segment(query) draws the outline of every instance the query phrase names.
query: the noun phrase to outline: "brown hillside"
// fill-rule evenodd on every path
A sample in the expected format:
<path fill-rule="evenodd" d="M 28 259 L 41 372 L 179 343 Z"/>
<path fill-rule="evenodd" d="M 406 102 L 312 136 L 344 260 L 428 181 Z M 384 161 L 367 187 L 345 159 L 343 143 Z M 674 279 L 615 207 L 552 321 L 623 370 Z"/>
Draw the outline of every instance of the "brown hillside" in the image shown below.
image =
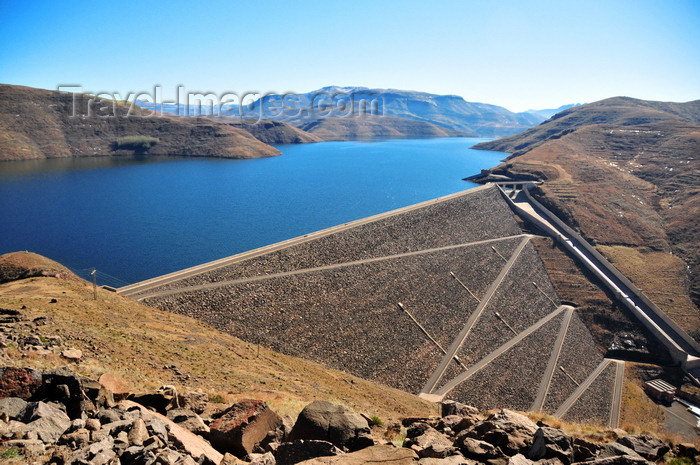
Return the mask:
<path fill-rule="evenodd" d="M 325 118 L 305 123 L 300 126 L 301 129 L 324 140 L 357 140 L 379 138 L 421 138 L 444 137 L 466 136 L 467 134 L 449 128 L 441 127 L 431 123 L 402 118 L 383 116 L 356 116 L 348 118 Z"/>
<path fill-rule="evenodd" d="M 269 144 L 298 144 L 319 142 L 323 139 L 281 121 L 264 120 L 258 121 L 248 121 L 230 118 L 217 118 L 217 120 L 224 122 L 230 126 L 246 131 L 262 142 Z"/>
<path fill-rule="evenodd" d="M 232 158 L 254 158 L 279 155 L 279 151 L 261 142 L 246 131 L 204 118 L 177 118 L 155 115 L 136 106 L 100 99 L 91 100 L 89 96 L 77 96 L 74 101 L 73 94 L 18 86 L 0 85 L 0 160 L 13 160 L 93 156 L 105 156 L 134 154 L 134 149 L 116 149 L 115 143 L 122 137 L 145 136 L 157 139 L 157 143 L 148 149 L 137 153 L 152 155 L 202 156 Z"/>
<path fill-rule="evenodd" d="M 600 250 L 663 309 L 697 339 L 700 335 L 700 282 L 698 278 L 700 215 L 700 100 L 683 104 L 641 101 L 625 98 L 614 98 L 565 111 L 539 126 L 517 136 L 477 146 L 483 149 L 514 151 L 507 163 L 492 170 L 499 173 L 533 174 L 546 181 L 537 195 L 587 238 L 600 245 Z"/>

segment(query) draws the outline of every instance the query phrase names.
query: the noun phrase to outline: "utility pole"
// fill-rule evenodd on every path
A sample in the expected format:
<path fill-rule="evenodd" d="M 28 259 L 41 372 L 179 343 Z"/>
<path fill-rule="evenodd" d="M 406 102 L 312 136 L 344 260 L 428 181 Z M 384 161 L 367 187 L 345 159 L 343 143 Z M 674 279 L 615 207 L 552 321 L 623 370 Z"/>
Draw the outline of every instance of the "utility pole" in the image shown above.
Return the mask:
<path fill-rule="evenodd" d="M 94 300 L 97 300 L 96 280 L 96 270 L 94 267 L 90 274 L 92 276 L 93 280 L 93 296 Z"/>

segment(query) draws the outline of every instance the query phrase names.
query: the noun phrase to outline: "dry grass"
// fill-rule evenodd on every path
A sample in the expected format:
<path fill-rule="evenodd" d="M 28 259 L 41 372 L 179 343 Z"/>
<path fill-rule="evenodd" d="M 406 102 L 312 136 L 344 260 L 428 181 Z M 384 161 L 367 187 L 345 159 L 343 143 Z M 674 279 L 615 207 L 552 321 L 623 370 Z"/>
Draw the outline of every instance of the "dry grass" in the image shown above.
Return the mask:
<path fill-rule="evenodd" d="M 64 345 L 81 349 L 85 355 L 83 360 L 71 367 L 86 377 L 96 378 L 105 372 L 113 372 L 131 383 L 135 391 L 152 390 L 164 384 L 174 384 L 182 391 L 201 389 L 212 397 L 219 395 L 228 402 L 245 397 L 263 398 L 281 414 L 295 415 L 308 403 L 317 398 L 347 405 L 357 411 L 390 419 L 399 416 L 427 416 L 435 413 L 435 407 L 410 394 L 366 381 L 348 374 L 326 368 L 319 364 L 276 353 L 219 332 L 196 320 L 151 308 L 104 290 L 98 290 L 98 299 L 93 301 L 93 290 L 89 283 L 74 279 L 67 280 L 50 277 L 36 277 L 0 285 L 0 307 L 20 310 L 28 320 L 43 316 L 48 317 L 48 323 L 33 330 L 42 337 L 61 336 Z M 11 346 L 5 351 L 13 365 L 52 368 L 66 364 L 57 353 L 42 355 L 20 352 Z M 27 333 L 32 329 L 23 325 L 17 331 Z"/>
<path fill-rule="evenodd" d="M 678 257 L 670 253 L 620 246 L 598 246 L 599 250 L 624 274 L 632 281 L 658 306 L 682 328 L 691 335 L 696 333 L 700 334 L 700 315 L 688 295 L 688 284 L 686 280 L 685 263 Z"/>
<path fill-rule="evenodd" d="M 642 387 L 643 383 L 638 373 L 637 367 L 641 365 L 627 362 L 625 369 L 620 418 L 620 422 L 623 428 L 633 433 L 652 433 L 656 435 L 664 434 L 662 426 L 663 425 L 664 413 L 663 409 L 650 399 L 644 391 Z"/>
<path fill-rule="evenodd" d="M 595 442 L 609 442 L 617 439 L 617 434 L 611 429 L 601 424 L 595 423 L 585 423 L 569 422 L 545 413 L 539 412 L 528 412 L 527 415 L 530 419 L 536 422 L 541 421 L 550 427 L 559 429 L 571 436 L 584 439 Z"/>

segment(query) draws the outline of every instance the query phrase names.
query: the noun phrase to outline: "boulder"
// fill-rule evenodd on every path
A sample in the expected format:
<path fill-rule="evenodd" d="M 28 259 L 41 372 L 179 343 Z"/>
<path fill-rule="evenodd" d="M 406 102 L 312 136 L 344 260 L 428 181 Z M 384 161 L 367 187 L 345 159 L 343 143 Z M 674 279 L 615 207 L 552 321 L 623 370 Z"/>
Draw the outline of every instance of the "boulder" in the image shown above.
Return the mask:
<path fill-rule="evenodd" d="M 598 459 L 602 459 L 621 456 L 631 456 L 642 457 L 633 450 L 619 443 L 615 442 L 611 442 L 603 445 L 600 449 L 597 456 Z"/>
<path fill-rule="evenodd" d="M 167 439 L 176 444 L 178 450 L 182 450 L 194 458 L 203 460 L 202 456 L 211 463 L 218 464 L 222 461 L 223 455 L 213 448 L 207 441 L 191 432 L 181 427 L 165 417 L 155 412 L 150 411 L 136 403 L 127 400 L 123 400 L 118 404 L 121 409 L 128 411 L 134 408 L 140 409 L 142 417 L 148 428 L 152 425 L 168 425 L 169 432 L 166 430 L 165 434 Z M 128 463 L 123 461 L 121 463 Z"/>
<path fill-rule="evenodd" d="M 62 350 L 61 355 L 62 357 L 72 361 L 78 361 L 82 359 L 83 354 L 81 350 L 73 348 L 70 348 Z"/>
<path fill-rule="evenodd" d="M 540 427 L 535 434 L 533 438 L 533 442 L 528 453 L 528 458 L 535 461 L 542 459 L 558 458 L 566 465 L 568 465 L 574 461 L 574 450 L 572 438 L 560 430 L 548 427 Z"/>
<path fill-rule="evenodd" d="M 620 455 L 597 459 L 592 461 L 586 462 L 586 465 L 651 465 L 647 460 L 635 453 L 634 455 Z"/>
<path fill-rule="evenodd" d="M 525 416 L 506 409 L 500 411 L 491 415 L 485 420 L 479 422 L 466 434 L 470 437 L 482 440 L 500 448 L 506 455 L 513 456 L 519 453 L 526 453 L 532 444 L 534 435 L 538 429 L 537 425 Z"/>
<path fill-rule="evenodd" d="M 374 444 L 368 423 L 361 415 L 351 412 L 343 406 L 324 401 L 316 400 L 305 407 L 299 415 L 289 437 L 291 441 L 299 439 L 310 440 L 321 440 L 330 442 L 341 449 L 353 451 L 368 447 Z"/>
<path fill-rule="evenodd" d="M 90 431 L 96 431 L 100 429 L 101 427 L 101 423 L 99 419 L 95 418 L 90 418 L 86 420 L 85 424 L 85 428 Z"/>
<path fill-rule="evenodd" d="M 455 450 L 451 441 L 443 434 L 431 427 L 429 427 L 420 435 L 408 438 L 404 442 L 402 447 L 412 449 L 421 458 L 429 457 L 434 458 L 444 458 L 453 454 Z"/>
<path fill-rule="evenodd" d="M 250 460 L 249 465 L 276 465 L 276 460 L 272 453 L 268 452 L 263 454 L 250 454 Z"/>
<path fill-rule="evenodd" d="M 376 445 L 354 452 L 332 457 L 321 457 L 308 460 L 298 463 L 301 465 L 351 465 L 376 464 L 397 465 L 405 465 L 414 464 L 418 458 L 412 450 L 404 448 L 398 448 L 388 445 Z"/>
<path fill-rule="evenodd" d="M 532 465 L 535 463 L 527 458 L 522 454 L 517 454 L 513 456 L 508 458 L 507 465 Z"/>
<path fill-rule="evenodd" d="M 443 417 L 440 421 L 438 425 L 438 430 L 444 430 L 448 429 L 456 434 L 471 427 L 478 421 L 471 417 L 467 417 L 459 415 L 449 415 Z"/>
<path fill-rule="evenodd" d="M 445 458 L 421 458 L 418 462 L 418 464 L 423 465 L 479 465 L 479 463 L 475 461 L 466 458 L 460 454 L 456 454 Z"/>
<path fill-rule="evenodd" d="M 117 411 L 113 409 L 104 409 L 97 412 L 96 417 L 102 425 L 107 424 L 121 420 L 121 417 Z"/>
<path fill-rule="evenodd" d="M 127 439 L 130 445 L 139 446 L 143 446 L 144 442 L 149 436 L 146 425 L 143 419 L 139 418 L 134 421 L 131 426 L 127 434 Z"/>
<path fill-rule="evenodd" d="M 638 454 L 648 460 L 655 461 L 661 459 L 666 453 L 670 451 L 670 447 L 662 441 L 652 436 L 641 434 L 643 435 L 631 435 L 625 436 L 617 440 L 617 442 L 633 450 Z"/>
<path fill-rule="evenodd" d="M 291 465 L 314 458 L 335 456 L 343 454 L 344 452 L 329 442 L 316 440 L 294 440 L 296 441 L 283 443 L 279 445 L 273 454 L 275 458 L 277 465 Z"/>
<path fill-rule="evenodd" d="M 463 436 L 455 441 L 455 445 L 460 448 L 465 457 L 477 460 L 481 462 L 503 456 L 502 451 L 497 447 L 487 442 L 466 436 Z"/>
<path fill-rule="evenodd" d="M 574 462 L 579 462 L 588 461 L 596 457 L 600 448 L 597 444 L 593 443 L 581 438 L 574 438 L 573 442 L 574 450 Z"/>
<path fill-rule="evenodd" d="M 207 394 L 201 391 L 193 391 L 178 395 L 179 404 L 181 408 L 187 408 L 191 410 L 197 414 L 202 414 L 205 410 L 207 406 L 208 402 L 208 398 Z"/>
<path fill-rule="evenodd" d="M 17 420 L 22 416 L 25 409 L 27 405 L 26 401 L 18 397 L 9 397 L 0 399 L 0 415 L 5 416 L 9 419 Z"/>
<path fill-rule="evenodd" d="M 99 384 L 110 392 L 115 400 L 121 400 L 127 398 L 130 392 L 131 388 L 128 382 L 111 373 L 103 373 L 98 380 Z"/>
<path fill-rule="evenodd" d="M 40 388 L 42 384 L 42 372 L 29 368 L 5 367 L 0 368 L 0 398 L 11 397 L 18 397 L 24 400 L 28 400 L 34 397 L 36 393 Z"/>
<path fill-rule="evenodd" d="M 68 445 L 74 449 L 81 448 L 90 442 L 90 433 L 87 429 L 81 428 L 69 433 L 66 433 L 61 436 L 58 443 L 62 445 Z"/>
<path fill-rule="evenodd" d="M 29 431 L 34 431 L 37 435 L 44 443 L 51 444 L 56 443 L 58 440 L 71 425 L 71 420 L 64 412 L 42 402 L 30 402 L 24 412 L 24 420 L 28 427 Z"/>
<path fill-rule="evenodd" d="M 210 443 L 218 450 L 222 452 L 229 452 L 241 458 L 253 452 L 255 445 L 265 438 L 268 432 L 276 429 L 282 425 L 282 419 L 261 400 L 243 400 L 225 410 L 210 426 Z"/>
<path fill-rule="evenodd" d="M 477 408 L 464 404 L 451 400 L 445 400 L 440 403 L 441 412 L 441 416 L 444 417 L 452 415 L 456 415 L 464 417 L 470 417 L 475 419 L 475 422 L 484 419 L 479 417 L 479 411 Z"/>
<path fill-rule="evenodd" d="M 167 413 L 167 418 L 192 432 L 205 438 L 209 438 L 210 429 L 198 415 L 191 410 L 182 408 L 169 410 Z"/>

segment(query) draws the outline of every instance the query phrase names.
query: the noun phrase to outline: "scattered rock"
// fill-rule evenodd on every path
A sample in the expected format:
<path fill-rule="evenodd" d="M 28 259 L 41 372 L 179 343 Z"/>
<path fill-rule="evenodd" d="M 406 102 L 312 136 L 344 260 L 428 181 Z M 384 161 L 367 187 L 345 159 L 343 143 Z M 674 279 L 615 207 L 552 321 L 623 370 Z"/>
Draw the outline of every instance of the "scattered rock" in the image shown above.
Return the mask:
<path fill-rule="evenodd" d="M 412 449 L 421 458 L 427 457 L 438 458 L 444 458 L 451 455 L 456 451 L 451 440 L 447 437 L 435 429 L 428 426 L 421 435 L 408 438 L 403 442 L 403 447 Z"/>
<path fill-rule="evenodd" d="M 98 380 L 99 384 L 110 392 L 115 400 L 121 400 L 126 399 L 131 391 L 131 388 L 128 382 L 111 373 L 103 373 Z"/>
<path fill-rule="evenodd" d="M 407 465 L 415 463 L 419 457 L 412 450 L 405 448 L 398 448 L 387 445 L 377 445 L 368 447 L 358 451 L 337 456 L 329 457 L 322 457 L 300 462 L 300 465 L 350 465 L 373 464 L 402 465 Z"/>
<path fill-rule="evenodd" d="M 528 454 L 528 458 L 535 461 L 542 459 L 548 459 L 557 458 L 561 460 L 564 465 L 568 465 L 574 461 L 573 439 L 560 430 L 548 427 L 542 427 L 537 430 L 534 436 L 532 445 L 529 450 Z"/>
<path fill-rule="evenodd" d="M 202 455 L 208 460 L 215 464 L 219 464 L 223 458 L 222 454 L 212 447 L 210 443 L 201 437 L 181 427 L 162 415 L 148 410 L 144 407 L 134 402 L 125 399 L 118 404 L 120 408 L 126 411 L 136 408 L 140 410 L 143 419 L 149 429 L 153 428 L 154 434 L 158 430 L 165 430 L 165 438 L 175 444 L 178 450 L 183 450 L 193 457 L 199 459 Z"/>
<path fill-rule="evenodd" d="M 579 462 L 588 461 L 596 457 L 600 448 L 597 444 L 591 442 L 580 438 L 576 438 L 573 440 L 574 450 L 574 462 Z"/>
<path fill-rule="evenodd" d="M 628 435 L 617 440 L 617 442 L 633 450 L 638 454 L 648 460 L 652 460 L 653 461 L 661 459 L 666 453 L 670 451 L 670 447 L 662 441 L 648 435 Z"/>
<path fill-rule="evenodd" d="M 503 456 L 502 452 L 498 447 L 491 444 L 490 443 L 466 436 L 463 436 L 454 443 L 458 446 L 465 457 L 484 462 L 489 459 L 492 459 Z"/>
<path fill-rule="evenodd" d="M 621 455 L 613 456 L 605 458 L 601 458 L 592 461 L 586 462 L 586 465 L 649 465 L 649 462 L 639 455 L 635 454 L 636 455 Z"/>
<path fill-rule="evenodd" d="M 342 406 L 325 401 L 316 400 L 305 407 L 299 415 L 290 435 L 289 439 L 293 441 L 298 439 L 327 441 L 342 449 L 353 451 L 368 447 L 374 444 L 368 423 L 361 415 L 351 412 Z"/>
<path fill-rule="evenodd" d="M 603 445 L 600 449 L 597 456 L 598 459 L 603 459 L 612 457 L 625 456 L 631 456 L 642 457 L 633 450 L 619 443 L 615 442 L 611 442 Z"/>
<path fill-rule="evenodd" d="M 473 426 L 477 422 L 471 417 L 467 417 L 459 415 L 448 415 L 441 419 L 438 425 L 438 430 L 443 431 L 446 429 L 448 429 L 456 434 Z"/>
<path fill-rule="evenodd" d="M 0 416 L 5 416 L 9 419 L 17 420 L 22 416 L 25 409 L 27 405 L 26 401 L 18 397 L 9 397 L 0 399 Z"/>
<path fill-rule="evenodd" d="M 201 391 L 197 391 L 193 392 L 187 392 L 178 396 L 180 408 L 187 408 L 191 410 L 197 414 L 202 414 L 205 410 L 208 402 L 208 398 L 207 394 Z"/>
<path fill-rule="evenodd" d="M 46 372 L 17 368 L 0 368 L 0 387 L 7 392 L 31 394 L 29 402 L 18 396 L 0 398 L 0 439 L 5 447 L 18 448 L 26 463 L 36 463 L 114 465 L 118 464 L 153 465 L 232 465 L 345 464 L 349 465 L 370 463 L 440 465 L 571 465 L 575 462 L 590 465 L 649 465 L 649 461 L 666 460 L 669 445 L 648 435 L 618 435 L 618 441 L 601 445 L 581 439 L 573 439 L 561 431 L 541 424 L 539 428 L 525 416 L 506 410 L 495 413 L 484 420 L 470 407 L 451 402 L 442 406 L 447 415 L 440 418 L 404 419 L 406 438 L 402 448 L 387 445 L 374 445 L 366 419 L 338 405 L 317 401 L 306 406 L 295 423 L 282 420 L 261 401 L 247 400 L 234 405 L 215 416 L 210 433 L 212 439 L 216 430 L 221 437 L 217 447 L 236 448 L 224 455 L 206 440 L 207 423 L 191 408 L 168 408 L 167 417 L 127 399 L 115 404 L 98 398 L 112 392 L 105 385 L 80 377 L 67 368 Z M 198 408 L 206 407 L 201 392 L 193 396 L 178 396 L 174 390 L 158 394 Z M 699 453 L 695 446 L 680 444 L 674 448 L 675 456 L 696 459 Z M 401 425 L 397 423 L 388 440 L 401 433 Z"/>
<path fill-rule="evenodd" d="M 531 445 L 535 433 L 538 429 L 537 425 L 528 418 L 521 414 L 505 409 L 491 415 L 485 420 L 478 423 L 468 432 L 468 436 L 473 438 L 480 439 L 500 448 L 506 454 L 510 456 L 520 453 L 526 453 Z"/>
<path fill-rule="evenodd" d="M 68 348 L 70 349 L 65 349 L 61 351 L 61 356 L 69 360 L 74 361 L 78 361 L 82 359 L 83 354 L 81 350 L 73 348 Z"/>
<path fill-rule="evenodd" d="M 296 441 L 283 443 L 275 450 L 274 455 L 277 465 L 292 465 L 313 458 L 335 456 L 343 454 L 344 452 L 329 442 L 317 440 L 294 440 Z"/>
<path fill-rule="evenodd" d="M 264 439 L 269 431 L 277 429 L 282 424 L 282 420 L 275 412 L 268 408 L 265 402 L 258 400 L 243 400 L 225 410 L 212 424 L 210 428 L 210 440 L 212 445 L 221 452 L 229 452 L 241 458 L 253 452 L 255 445 Z"/>
<path fill-rule="evenodd" d="M 166 417 L 188 430 L 205 438 L 208 438 L 210 433 L 210 429 L 198 415 L 191 410 L 182 408 L 169 410 Z"/>
<path fill-rule="evenodd" d="M 9 397 L 18 397 L 24 400 L 32 398 L 37 391 L 42 387 L 42 371 L 27 368 L 5 367 L 0 369 L 0 398 Z"/>

